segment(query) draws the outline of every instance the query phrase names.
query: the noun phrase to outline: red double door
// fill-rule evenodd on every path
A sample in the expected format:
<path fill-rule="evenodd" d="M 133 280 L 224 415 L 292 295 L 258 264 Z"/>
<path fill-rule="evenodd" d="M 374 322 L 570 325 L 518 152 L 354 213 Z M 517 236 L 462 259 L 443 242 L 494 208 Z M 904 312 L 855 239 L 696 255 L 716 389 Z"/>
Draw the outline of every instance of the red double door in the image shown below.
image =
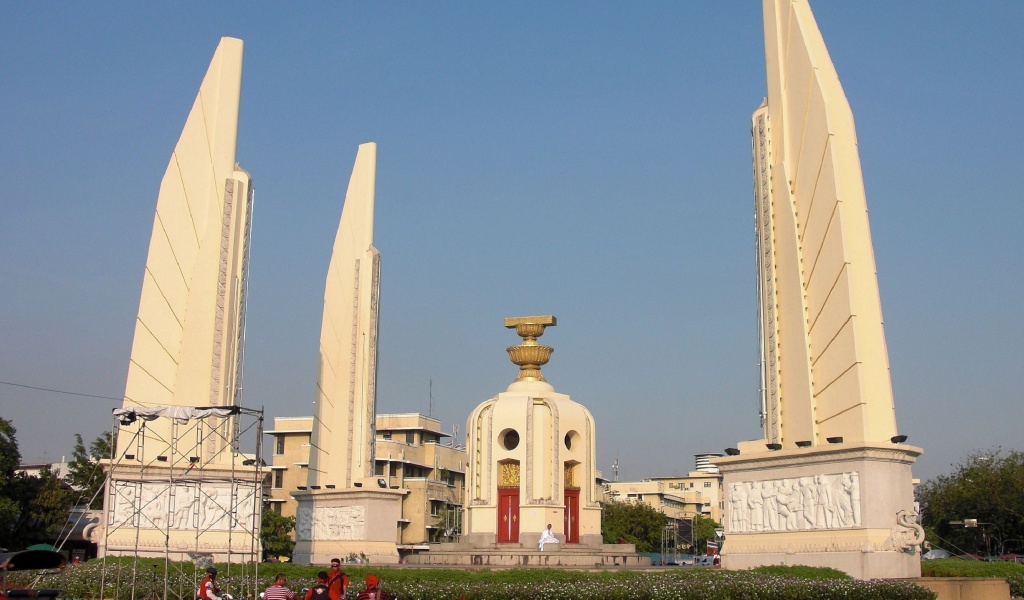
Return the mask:
<path fill-rule="evenodd" d="M 579 496 L 580 492 L 579 488 L 566 488 L 564 496 L 564 527 L 565 543 L 579 543 Z"/>
<path fill-rule="evenodd" d="M 519 510 L 520 500 L 519 487 L 514 488 L 498 488 L 498 508 L 497 539 L 498 543 L 519 543 Z"/>
<path fill-rule="evenodd" d="M 520 493 L 519 488 L 498 488 L 498 508 L 497 539 L 498 543 L 519 543 L 519 525 Z M 564 516 L 563 531 L 565 538 L 565 543 L 579 543 L 579 488 L 565 489 L 564 500 Z"/>

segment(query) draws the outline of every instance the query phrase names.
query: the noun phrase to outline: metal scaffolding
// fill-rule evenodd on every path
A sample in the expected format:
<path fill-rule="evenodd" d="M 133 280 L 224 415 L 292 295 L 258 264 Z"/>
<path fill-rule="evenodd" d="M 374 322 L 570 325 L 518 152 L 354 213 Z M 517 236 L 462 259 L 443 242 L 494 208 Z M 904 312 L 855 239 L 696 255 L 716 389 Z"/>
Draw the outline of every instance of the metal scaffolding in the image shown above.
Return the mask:
<path fill-rule="evenodd" d="M 117 409 L 112 429 L 116 442 L 107 469 L 104 509 L 104 531 L 100 548 L 103 564 L 100 586 L 102 598 L 121 600 L 194 600 L 205 567 L 217 563 L 220 570 L 218 586 L 237 597 L 254 598 L 261 555 L 260 534 L 265 463 L 262 458 L 263 411 L 233 406 L 229 407 L 166 407 Z M 242 448 L 252 448 L 255 452 L 243 453 Z"/>

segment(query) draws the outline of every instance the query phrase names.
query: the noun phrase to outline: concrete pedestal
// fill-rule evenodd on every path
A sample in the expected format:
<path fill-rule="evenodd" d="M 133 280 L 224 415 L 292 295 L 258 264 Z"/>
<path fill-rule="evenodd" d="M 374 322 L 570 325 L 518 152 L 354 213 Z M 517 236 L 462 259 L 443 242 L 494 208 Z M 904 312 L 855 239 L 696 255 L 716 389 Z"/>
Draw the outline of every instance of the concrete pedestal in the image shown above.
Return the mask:
<path fill-rule="evenodd" d="M 397 536 L 402 518 L 401 500 L 406 490 L 352 488 L 344 490 L 312 490 L 293 493 L 298 503 L 296 518 L 296 546 L 293 553 L 293 562 L 309 564 L 326 564 L 333 558 L 345 559 L 352 554 L 366 556 L 372 564 L 398 564 Z"/>
<path fill-rule="evenodd" d="M 722 473 L 726 500 L 725 539 L 722 554 L 722 567 L 730 569 L 743 569 L 772 564 L 834 567 L 860 579 L 883 578 L 915 578 L 921 576 L 919 547 L 925 535 L 915 518 L 910 466 L 922 450 L 905 445 L 835 445 L 760 452 L 715 459 Z"/>
<path fill-rule="evenodd" d="M 97 533 L 99 556 L 169 557 L 173 560 L 189 560 L 192 554 L 210 554 L 216 562 L 257 561 L 262 558 L 259 537 L 258 506 L 262 501 L 255 471 L 250 467 L 208 464 L 184 473 L 185 468 L 154 466 L 131 468 L 119 464 L 113 471 L 108 464 L 105 468 L 111 473 L 106 492 L 101 533 Z"/>

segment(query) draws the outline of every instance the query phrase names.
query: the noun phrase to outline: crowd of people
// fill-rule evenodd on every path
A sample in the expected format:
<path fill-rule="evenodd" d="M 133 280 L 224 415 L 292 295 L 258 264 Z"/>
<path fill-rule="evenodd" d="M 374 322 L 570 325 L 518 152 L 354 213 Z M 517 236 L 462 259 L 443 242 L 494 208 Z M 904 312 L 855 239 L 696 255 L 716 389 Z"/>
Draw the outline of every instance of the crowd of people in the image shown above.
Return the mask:
<path fill-rule="evenodd" d="M 298 595 L 289 588 L 287 578 L 283 573 L 278 573 L 274 579 L 274 583 L 261 594 L 262 600 L 348 600 L 350 579 L 341 569 L 341 559 L 333 558 L 329 570 L 318 572 L 316 583 L 306 591 L 305 597 L 300 599 Z M 210 566 L 196 593 L 196 600 L 231 600 L 230 596 L 222 592 L 216 585 L 217 569 Z M 380 580 L 377 575 L 368 574 L 365 581 L 365 589 L 355 596 L 355 600 L 395 600 L 393 596 L 380 589 Z"/>

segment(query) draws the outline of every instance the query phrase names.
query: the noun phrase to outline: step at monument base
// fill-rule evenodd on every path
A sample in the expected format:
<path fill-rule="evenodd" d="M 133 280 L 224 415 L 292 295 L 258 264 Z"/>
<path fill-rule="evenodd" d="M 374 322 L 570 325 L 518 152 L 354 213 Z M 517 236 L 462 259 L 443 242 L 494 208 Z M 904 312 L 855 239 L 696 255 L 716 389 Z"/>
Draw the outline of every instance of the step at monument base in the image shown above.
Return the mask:
<path fill-rule="evenodd" d="M 538 551 L 535 546 L 502 544 L 491 544 L 471 547 L 466 544 L 450 543 L 446 544 L 431 544 L 428 552 L 410 555 L 407 559 L 408 564 L 427 565 L 479 566 L 520 567 L 524 566 L 547 567 L 612 567 L 619 566 L 638 567 L 651 565 L 650 558 L 636 553 L 635 546 L 628 544 L 605 544 L 597 546 L 582 546 L 555 544 L 546 545 L 544 552 Z"/>

